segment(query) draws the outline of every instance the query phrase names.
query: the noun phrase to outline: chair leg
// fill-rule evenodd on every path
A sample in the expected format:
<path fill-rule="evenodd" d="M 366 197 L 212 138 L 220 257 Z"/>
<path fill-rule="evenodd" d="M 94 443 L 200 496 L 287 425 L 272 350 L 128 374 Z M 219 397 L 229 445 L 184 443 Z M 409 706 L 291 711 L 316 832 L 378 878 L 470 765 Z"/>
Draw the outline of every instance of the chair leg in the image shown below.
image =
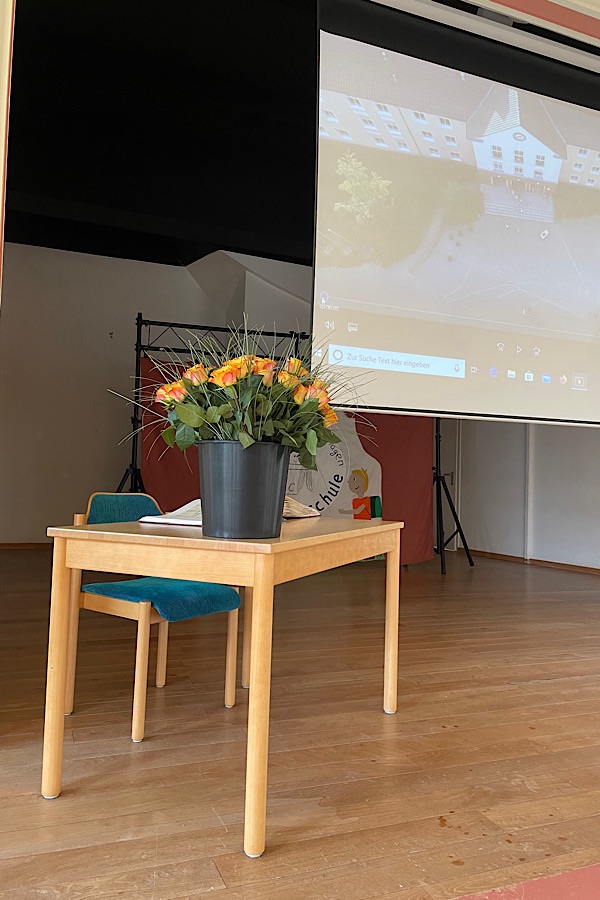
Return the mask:
<path fill-rule="evenodd" d="M 65 693 L 65 715 L 71 715 L 74 707 L 74 695 L 76 667 L 80 603 L 81 582 L 82 574 L 81 570 L 71 569 L 69 624 L 67 671 Z"/>
<path fill-rule="evenodd" d="M 150 602 L 140 602 L 139 606 L 134 687 L 132 731 L 132 742 L 142 742 L 144 735 L 148 670 L 149 645 L 150 637 L 150 622 L 152 606 Z"/>
<path fill-rule="evenodd" d="M 252 620 L 252 587 L 245 587 L 243 603 L 244 609 L 243 637 L 242 660 L 242 688 L 248 688 L 250 681 L 250 654 L 251 642 Z"/>
<path fill-rule="evenodd" d="M 168 637 L 169 625 L 168 621 L 161 621 L 158 626 L 158 640 L 156 666 L 156 687 L 163 688 L 166 682 L 167 665 Z"/>
<path fill-rule="evenodd" d="M 238 629 L 238 608 L 228 612 L 227 642 L 226 653 L 225 692 L 225 707 L 231 708 L 235 705 L 236 683 L 237 653 Z"/>

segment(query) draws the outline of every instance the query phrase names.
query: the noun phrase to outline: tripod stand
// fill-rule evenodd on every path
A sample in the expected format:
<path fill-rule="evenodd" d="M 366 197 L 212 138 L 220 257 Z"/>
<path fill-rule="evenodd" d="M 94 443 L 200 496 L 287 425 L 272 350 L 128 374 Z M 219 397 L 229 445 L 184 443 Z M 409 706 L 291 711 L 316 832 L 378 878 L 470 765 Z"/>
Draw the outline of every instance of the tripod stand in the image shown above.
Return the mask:
<path fill-rule="evenodd" d="M 131 449 L 131 459 L 130 464 L 123 475 L 117 489 L 117 493 L 122 492 L 129 479 L 128 492 L 145 492 L 141 470 L 138 463 L 140 428 L 142 421 L 142 414 L 137 404 L 134 401 L 131 422 L 132 426 Z M 141 378 L 142 330 L 144 323 L 141 311 L 136 316 L 136 338 L 135 351 L 136 357 L 134 383 L 134 391 L 135 401 L 140 400 Z"/>
<path fill-rule="evenodd" d="M 441 471 L 441 441 L 440 418 L 435 418 L 435 464 L 433 468 L 433 483 L 435 491 L 436 515 L 436 541 L 435 552 L 439 554 L 440 558 L 441 574 L 446 575 L 446 565 L 445 554 L 446 548 L 456 535 L 460 536 L 470 567 L 475 566 L 451 495 L 444 475 Z M 456 527 L 452 534 L 446 539 L 444 533 L 442 491 L 446 498 Z"/>

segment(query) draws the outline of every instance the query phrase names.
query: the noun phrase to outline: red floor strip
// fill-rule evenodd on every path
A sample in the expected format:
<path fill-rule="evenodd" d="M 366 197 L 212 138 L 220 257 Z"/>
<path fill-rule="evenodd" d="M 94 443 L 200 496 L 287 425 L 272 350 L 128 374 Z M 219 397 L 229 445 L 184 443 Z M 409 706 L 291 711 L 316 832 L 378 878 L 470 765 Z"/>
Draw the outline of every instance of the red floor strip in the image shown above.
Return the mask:
<path fill-rule="evenodd" d="M 600 900 L 600 864 L 557 875 L 538 879 L 509 887 L 495 889 L 490 891 L 461 898 L 461 900 Z"/>

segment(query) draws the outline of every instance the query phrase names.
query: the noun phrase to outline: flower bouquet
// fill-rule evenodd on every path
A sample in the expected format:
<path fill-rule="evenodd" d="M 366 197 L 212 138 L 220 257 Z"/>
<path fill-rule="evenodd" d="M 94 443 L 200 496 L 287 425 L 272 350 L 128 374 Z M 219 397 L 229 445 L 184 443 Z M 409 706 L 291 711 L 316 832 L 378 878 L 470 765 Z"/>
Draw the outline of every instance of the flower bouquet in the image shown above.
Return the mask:
<path fill-rule="evenodd" d="M 197 444 L 199 448 L 204 533 L 221 537 L 273 537 L 279 534 L 290 453 L 294 450 L 302 467 L 315 470 L 317 449 L 341 440 L 332 428 L 339 421 L 331 406 L 330 385 L 321 365 L 311 369 L 308 362 L 287 352 L 280 360 L 258 354 L 261 334 L 253 335 L 245 329 L 233 335 L 225 350 L 215 341 L 200 340 L 190 347 L 191 364 L 176 381 L 160 386 L 153 396 L 164 421 L 162 436 L 167 445 L 184 451 Z M 164 374 L 175 374 L 163 365 L 160 371 Z"/>

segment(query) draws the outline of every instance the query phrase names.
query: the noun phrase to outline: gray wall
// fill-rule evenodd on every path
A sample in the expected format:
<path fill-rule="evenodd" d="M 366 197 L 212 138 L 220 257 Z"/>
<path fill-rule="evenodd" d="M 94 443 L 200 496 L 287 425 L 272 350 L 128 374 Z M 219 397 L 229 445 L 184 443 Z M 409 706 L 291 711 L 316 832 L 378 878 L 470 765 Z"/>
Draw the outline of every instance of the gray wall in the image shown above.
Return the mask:
<path fill-rule="evenodd" d="M 460 515 L 468 542 L 473 549 L 527 558 L 600 568 L 600 432 L 597 428 L 476 421 L 462 421 L 460 428 Z"/>

